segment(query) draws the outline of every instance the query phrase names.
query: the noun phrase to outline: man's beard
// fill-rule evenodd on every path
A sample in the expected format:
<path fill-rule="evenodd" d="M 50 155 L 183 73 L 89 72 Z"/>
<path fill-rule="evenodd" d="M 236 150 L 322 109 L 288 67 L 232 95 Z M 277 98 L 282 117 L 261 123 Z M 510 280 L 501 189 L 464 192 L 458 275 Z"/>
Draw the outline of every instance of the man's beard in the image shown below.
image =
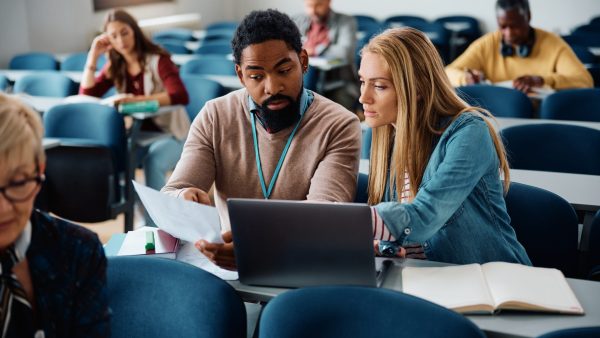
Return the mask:
<path fill-rule="evenodd" d="M 267 132 L 272 134 L 292 126 L 296 122 L 297 122 L 300 116 L 300 94 L 296 100 L 295 100 L 288 96 L 281 94 L 277 94 L 270 97 L 260 105 L 256 115 Z M 288 105 L 281 109 L 275 110 L 268 109 L 269 104 L 275 101 L 280 101 L 282 100 L 288 101 Z"/>

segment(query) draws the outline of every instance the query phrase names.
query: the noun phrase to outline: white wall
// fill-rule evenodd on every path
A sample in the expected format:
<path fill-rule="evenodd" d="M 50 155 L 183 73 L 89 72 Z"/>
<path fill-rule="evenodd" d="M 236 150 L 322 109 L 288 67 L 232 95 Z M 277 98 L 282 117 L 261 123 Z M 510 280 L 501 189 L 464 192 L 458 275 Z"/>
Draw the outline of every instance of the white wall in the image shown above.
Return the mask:
<path fill-rule="evenodd" d="M 101 28 L 102 22 L 106 11 L 94 12 L 92 0 L 0 0 L 0 68 L 7 68 L 10 58 L 16 54 L 31 51 L 45 51 L 55 53 L 66 53 L 87 50 L 92 39 Z M 177 0 L 169 2 L 129 7 L 125 8 L 134 16 L 139 19 L 187 13 L 199 13 L 201 17 L 201 24 L 205 25 L 218 20 L 230 20 L 234 18 L 233 0 Z"/>
<path fill-rule="evenodd" d="M 56 53 L 64 53 L 87 50 L 96 31 L 100 28 L 105 11 L 93 12 L 92 0 L 0 0 L 0 68 L 6 68 L 11 57 L 18 53 L 33 51 L 46 51 Z M 351 14 L 369 14 L 381 19 L 394 14 L 414 14 L 431 20 L 444 15 L 465 14 L 479 18 L 485 31 L 495 30 L 494 0 L 424 0 L 414 1 L 390 0 L 331 0 L 335 10 Z M 139 19 L 186 13 L 199 13 L 202 18 L 202 26 L 218 20 L 239 20 L 250 11 L 256 9 L 277 8 L 289 14 L 303 12 L 303 0 L 278 1 L 274 0 L 175 0 L 173 2 L 127 7 L 130 12 Z M 567 33 L 576 26 L 588 22 L 590 18 L 600 14 L 600 0 L 530 0 L 532 11 L 532 25 L 558 33 Z"/>
<path fill-rule="evenodd" d="M 364 14 L 373 16 L 379 19 L 384 19 L 389 16 L 399 14 L 418 15 L 430 20 L 447 15 L 471 15 L 481 20 L 483 31 L 490 31 L 496 29 L 496 22 L 494 10 L 495 0 L 423 0 L 413 1 L 391 0 L 332 0 L 332 6 L 335 10 L 349 14 Z M 532 25 L 541 28 L 562 34 L 566 34 L 575 27 L 588 22 L 590 18 L 600 15 L 600 0 L 530 0 L 532 15 Z M 274 0 L 254 0 L 252 1 L 242 1 L 235 9 L 235 14 L 238 19 L 242 17 L 249 11 L 255 9 L 276 8 L 289 14 L 295 14 L 303 11 L 303 0 L 278 1 Z"/>

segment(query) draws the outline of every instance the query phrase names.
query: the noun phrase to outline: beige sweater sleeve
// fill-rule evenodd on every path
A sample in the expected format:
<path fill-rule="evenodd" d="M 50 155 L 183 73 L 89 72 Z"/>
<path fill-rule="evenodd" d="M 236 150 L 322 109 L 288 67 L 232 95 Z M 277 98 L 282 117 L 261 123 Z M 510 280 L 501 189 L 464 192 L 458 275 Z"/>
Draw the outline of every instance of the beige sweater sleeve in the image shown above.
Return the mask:
<path fill-rule="evenodd" d="M 161 191 L 177 198 L 182 189 L 191 187 L 195 187 L 208 192 L 215 179 L 215 160 L 213 142 L 213 124 L 212 115 L 207 112 L 213 108 L 209 103 L 201 111 L 193 122 L 180 159 L 166 185 Z"/>
<path fill-rule="evenodd" d="M 484 51 L 490 43 L 491 36 L 487 35 L 475 41 L 469 46 L 463 54 L 462 54 L 449 65 L 445 69 L 452 85 L 456 87 L 466 85 L 466 81 L 465 70 L 468 69 L 484 72 L 485 67 L 484 63 L 485 63 Z"/>

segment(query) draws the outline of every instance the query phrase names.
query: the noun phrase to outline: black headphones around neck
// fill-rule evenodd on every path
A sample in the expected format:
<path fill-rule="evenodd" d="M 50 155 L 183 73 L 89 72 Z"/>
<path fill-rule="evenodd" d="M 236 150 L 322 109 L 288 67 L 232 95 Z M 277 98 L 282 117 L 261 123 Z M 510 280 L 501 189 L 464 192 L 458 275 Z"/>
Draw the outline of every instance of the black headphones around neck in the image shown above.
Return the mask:
<path fill-rule="evenodd" d="M 531 26 L 529 29 L 529 34 L 528 41 L 524 44 L 520 45 L 516 45 L 516 49 L 513 45 L 505 43 L 503 39 L 501 41 L 500 52 L 503 57 L 507 57 L 516 55 L 522 58 L 526 58 L 530 55 L 533 49 L 535 42 L 535 31 Z"/>

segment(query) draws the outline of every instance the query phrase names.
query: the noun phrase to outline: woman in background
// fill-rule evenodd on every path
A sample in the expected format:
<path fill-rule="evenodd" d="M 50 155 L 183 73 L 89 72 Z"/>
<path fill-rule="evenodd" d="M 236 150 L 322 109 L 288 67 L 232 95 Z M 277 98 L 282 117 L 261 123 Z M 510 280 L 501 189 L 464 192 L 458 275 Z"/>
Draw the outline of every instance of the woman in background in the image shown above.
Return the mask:
<path fill-rule="evenodd" d="M 434 46 L 424 34 L 411 28 L 390 29 L 372 39 L 363 49 L 359 75 L 361 82 L 361 96 L 359 100 L 363 106 L 366 122 L 373 130 L 369 178 L 369 204 L 373 205 L 372 212 L 375 239 L 380 240 L 379 252 L 394 256 L 400 248 L 405 256 L 459 264 L 504 261 L 532 265 L 523 246 L 518 242 L 507 212 L 503 195 L 509 185 L 509 170 L 503 145 L 483 110 L 469 106 L 457 96 L 446 75 L 440 58 Z M 500 177 L 500 171 L 505 176 L 504 186 Z"/>
<path fill-rule="evenodd" d="M 38 114 L 15 99 L 0 93 L 0 305 L 0 336 L 5 337 L 65 337 L 110 337 L 110 315 L 106 282 L 106 260 L 103 248 L 96 234 L 86 229 L 52 217 L 33 208 L 34 200 L 44 179 L 45 157 L 42 145 L 43 128 Z"/>
<path fill-rule="evenodd" d="M 154 100 L 158 101 L 160 106 L 177 105 L 185 105 L 189 102 L 188 94 L 179 76 L 179 71 L 167 52 L 146 38 L 134 18 L 123 10 L 117 9 L 109 12 L 105 19 L 103 33 L 94 39 L 89 52 L 81 83 L 80 94 L 102 97 L 113 85 L 119 93 L 132 94 L 116 100 L 114 104 Z M 190 127 L 190 120 L 184 108 L 173 110 L 170 114 L 162 114 L 150 120 L 145 120 L 141 130 L 169 132 L 171 137 L 161 139 L 151 144 L 143 163 L 146 185 L 159 191 L 164 186 L 166 173 L 174 168 L 181 154 L 184 142 Z M 104 53 L 108 53 L 108 61 L 100 71 L 98 76 L 94 77 L 98 58 Z"/>

